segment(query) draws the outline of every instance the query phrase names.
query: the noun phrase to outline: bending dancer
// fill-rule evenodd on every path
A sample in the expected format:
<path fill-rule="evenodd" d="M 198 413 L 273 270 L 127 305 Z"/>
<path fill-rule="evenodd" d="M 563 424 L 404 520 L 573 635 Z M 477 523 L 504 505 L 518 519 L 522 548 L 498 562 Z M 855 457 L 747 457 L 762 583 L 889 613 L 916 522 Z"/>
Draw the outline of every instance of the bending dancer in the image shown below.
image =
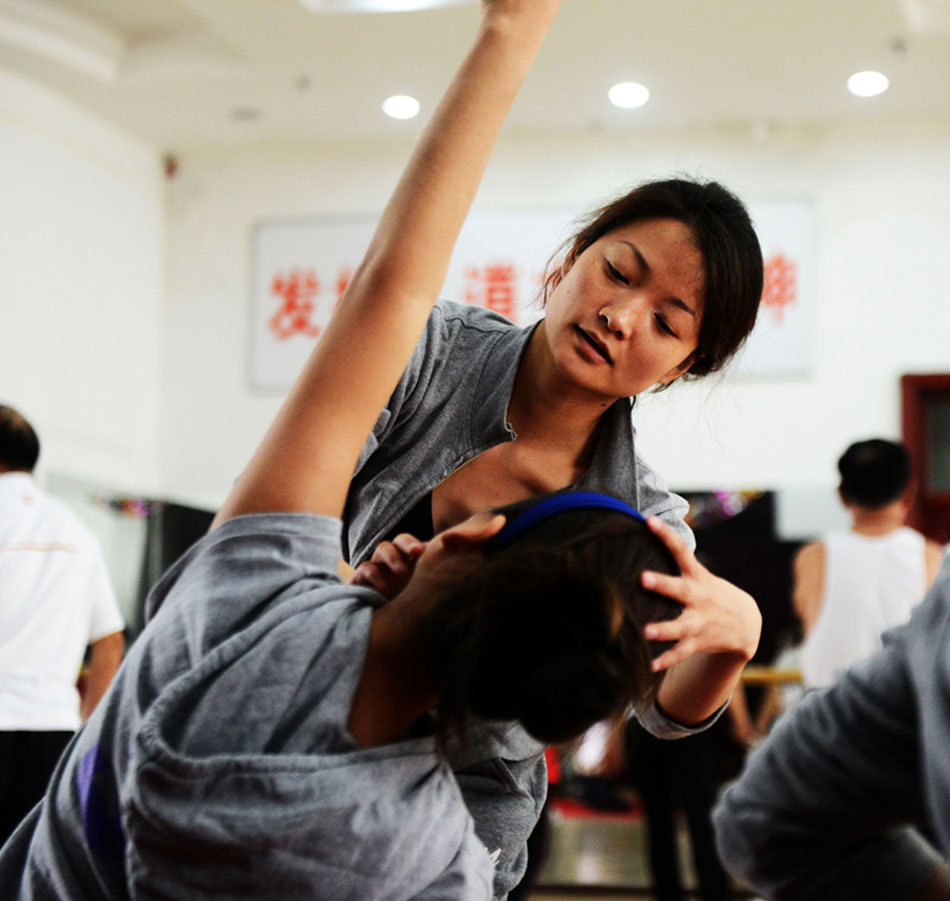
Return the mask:
<path fill-rule="evenodd" d="M 502 732 L 517 719 L 541 742 L 560 740 L 631 703 L 648 706 L 672 646 L 654 660 L 643 635 L 674 642 L 681 625 L 642 624 L 682 609 L 660 595 L 706 579 L 681 541 L 654 524 L 671 553 L 627 504 L 604 494 L 570 493 L 474 516 L 435 537 L 390 575 L 394 598 L 386 605 L 373 589 L 341 585 L 335 574 L 342 511 L 360 450 L 420 336 L 503 118 L 556 10 L 557 0 L 495 0 L 487 4 L 480 34 L 413 156 L 331 324 L 252 460 L 216 517 L 213 530 L 172 567 L 150 595 L 151 622 L 130 652 L 107 695 L 57 767 L 50 790 L 0 853 L 0 885 L 6 898 L 214 897 L 371 899 L 491 897 L 493 865 L 437 747 L 467 738 L 473 755 L 484 733 L 468 728 L 470 715 L 491 719 Z M 425 712 L 437 710 L 435 738 Z M 676 623 L 690 619 L 690 600 Z"/>

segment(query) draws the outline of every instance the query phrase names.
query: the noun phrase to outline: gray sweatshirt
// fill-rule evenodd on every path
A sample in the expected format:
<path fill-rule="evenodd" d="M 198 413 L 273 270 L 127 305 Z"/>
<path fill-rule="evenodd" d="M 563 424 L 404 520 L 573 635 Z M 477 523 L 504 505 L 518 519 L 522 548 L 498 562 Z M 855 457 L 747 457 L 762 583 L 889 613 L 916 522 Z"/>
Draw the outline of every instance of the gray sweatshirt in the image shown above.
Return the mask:
<path fill-rule="evenodd" d="M 274 899 L 466 901 L 491 898 L 492 861 L 475 833 L 455 779 L 427 737 L 369 749 L 358 748 L 345 727 L 363 665 L 375 592 L 341 585 L 337 576 L 340 521 L 314 516 L 277 514 L 234 518 L 201 540 L 168 572 L 150 595 L 152 619 L 131 649 L 108 693 L 60 762 L 47 795 L 0 851 L 0 897 L 7 899 Z"/>
<path fill-rule="evenodd" d="M 854 666 L 832 687 L 810 693 L 777 723 L 767 741 L 751 755 L 739 782 L 728 789 L 714 817 L 721 856 L 733 873 L 767 898 L 813 901 L 895 901 L 914 898 L 943 858 L 950 854 L 950 561 L 948 557 L 924 602 L 916 608 L 909 623 L 886 634 L 882 652 Z M 937 854 L 908 826 L 928 821 L 942 854 Z"/>
<path fill-rule="evenodd" d="M 364 447 L 354 475 L 344 516 L 344 550 L 354 567 L 368 557 L 380 541 L 413 505 L 457 469 L 489 448 L 518 437 L 505 419 L 519 362 L 535 327 L 519 328 L 500 315 L 474 306 L 439 300 L 405 372 Z M 696 541 L 683 519 L 688 509 L 686 500 L 670 492 L 659 476 L 635 453 L 635 432 L 632 422 L 633 399 L 622 398 L 610 408 L 589 469 L 575 487 L 608 490 L 620 496 L 646 516 L 658 515 L 679 533 L 692 549 Z"/>

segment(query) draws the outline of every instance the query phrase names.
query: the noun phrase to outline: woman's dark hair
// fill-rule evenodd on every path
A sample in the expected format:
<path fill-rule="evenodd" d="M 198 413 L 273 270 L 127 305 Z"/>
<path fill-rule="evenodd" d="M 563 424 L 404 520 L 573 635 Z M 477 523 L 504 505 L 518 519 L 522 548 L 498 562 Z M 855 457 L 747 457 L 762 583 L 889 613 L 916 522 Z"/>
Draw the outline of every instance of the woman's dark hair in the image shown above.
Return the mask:
<path fill-rule="evenodd" d="M 38 459 L 40 448 L 38 437 L 28 421 L 12 407 L 0 404 L 0 465 L 9 470 L 16 471 L 32 472 Z"/>
<path fill-rule="evenodd" d="M 584 509 L 561 513 L 534 526 L 503 549 L 489 545 L 480 568 L 433 608 L 428 620 L 429 638 L 435 650 L 434 667 L 441 690 L 438 717 L 440 735 L 464 723 L 469 713 L 488 719 L 519 720 L 536 739 L 550 744 L 576 737 L 593 724 L 635 705 L 648 705 L 658 689 L 662 674 L 652 672 L 651 661 L 663 646 L 649 646 L 642 633 L 644 623 L 676 617 L 681 605 L 640 585 L 640 575 L 645 568 L 669 573 L 678 571 L 670 553 L 642 521 L 618 513 Z M 500 508 L 510 521 L 538 499 Z"/>
<path fill-rule="evenodd" d="M 872 510 L 883 507 L 899 499 L 909 484 L 911 477 L 910 460 L 907 450 L 902 444 L 884 439 L 869 439 L 851 444 L 838 461 L 838 469 L 841 476 L 840 493 L 850 503 Z"/>
<path fill-rule="evenodd" d="M 761 248 L 748 212 L 739 198 L 717 182 L 676 178 L 643 184 L 584 217 L 578 230 L 549 262 L 542 289 L 543 303 L 561 279 L 563 263 L 569 268 L 586 249 L 609 232 L 632 223 L 663 218 L 678 220 L 690 228 L 704 264 L 704 300 L 698 344 L 686 376 L 701 377 L 722 368 L 741 346 L 754 326 L 763 288 L 764 272 Z"/>

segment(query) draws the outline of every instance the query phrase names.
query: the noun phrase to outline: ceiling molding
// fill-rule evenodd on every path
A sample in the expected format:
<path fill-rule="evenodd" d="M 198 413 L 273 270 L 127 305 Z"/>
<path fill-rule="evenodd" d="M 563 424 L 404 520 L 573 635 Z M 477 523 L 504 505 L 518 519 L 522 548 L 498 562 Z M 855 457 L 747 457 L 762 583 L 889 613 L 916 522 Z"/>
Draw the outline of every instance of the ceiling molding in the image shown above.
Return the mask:
<path fill-rule="evenodd" d="M 901 9 L 911 29 L 918 34 L 927 35 L 950 35 L 950 0 L 900 0 Z"/>
<path fill-rule="evenodd" d="M 0 5 L 0 43 L 7 44 L 15 49 L 42 56 L 49 60 L 106 83 L 115 82 L 126 53 L 126 45 L 120 33 L 92 21 L 72 11 L 37 0 L 1 0 Z"/>

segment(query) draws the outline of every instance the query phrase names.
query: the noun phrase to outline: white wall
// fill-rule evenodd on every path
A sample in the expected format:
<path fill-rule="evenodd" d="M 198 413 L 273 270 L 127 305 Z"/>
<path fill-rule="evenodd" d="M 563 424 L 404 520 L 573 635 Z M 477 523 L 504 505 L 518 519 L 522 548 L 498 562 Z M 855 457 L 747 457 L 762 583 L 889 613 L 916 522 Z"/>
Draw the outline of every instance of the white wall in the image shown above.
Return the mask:
<path fill-rule="evenodd" d="M 65 473 L 121 491 L 149 494 L 159 491 L 158 442 L 164 224 L 164 191 L 158 152 L 16 74 L 0 72 L 0 401 L 16 406 L 34 423 L 44 445 L 39 472 Z"/>
<path fill-rule="evenodd" d="M 21 78 L 0 72 L 0 401 L 16 404 L 34 421 L 44 440 L 43 468 L 121 491 L 154 494 L 209 507 L 218 504 L 276 409 L 279 397 L 255 394 L 247 386 L 248 296 L 251 230 L 266 217 L 375 212 L 381 208 L 410 148 L 409 138 L 389 145 L 196 151 L 186 154 L 166 196 L 157 151 Z M 638 413 L 642 450 L 675 487 L 822 487 L 834 483 L 834 459 L 850 440 L 872 434 L 898 435 L 900 373 L 950 370 L 944 260 L 950 236 L 950 121 L 916 119 L 846 127 L 670 136 L 662 139 L 592 135 L 574 138 L 505 136 L 478 201 L 490 208 L 583 209 L 638 179 L 676 172 L 719 178 L 749 199 L 814 197 L 819 212 L 819 316 L 814 370 L 809 377 L 770 380 L 730 376 L 644 398 Z"/>
<path fill-rule="evenodd" d="M 950 324 L 945 260 L 950 237 L 950 121 L 902 120 L 879 125 L 789 130 L 749 136 L 748 132 L 671 136 L 660 141 L 592 135 L 579 139 L 506 137 L 497 152 L 478 202 L 486 207 L 585 208 L 624 185 L 674 171 L 719 179 L 749 200 L 794 197 L 815 198 L 818 211 L 819 312 L 814 370 L 808 378 L 769 379 L 732 376 L 684 386 L 645 399 L 638 415 L 643 451 L 677 488 L 831 486 L 835 480 L 834 461 L 849 441 L 874 434 L 899 436 L 899 374 L 950 370 Z M 167 491 L 180 499 L 210 505 L 218 503 L 275 411 L 280 398 L 256 395 L 247 388 L 246 368 L 250 237 L 253 224 L 268 217 L 378 211 L 393 185 L 409 147 L 401 146 L 190 153 L 183 158 L 170 201 L 161 454 Z"/>

